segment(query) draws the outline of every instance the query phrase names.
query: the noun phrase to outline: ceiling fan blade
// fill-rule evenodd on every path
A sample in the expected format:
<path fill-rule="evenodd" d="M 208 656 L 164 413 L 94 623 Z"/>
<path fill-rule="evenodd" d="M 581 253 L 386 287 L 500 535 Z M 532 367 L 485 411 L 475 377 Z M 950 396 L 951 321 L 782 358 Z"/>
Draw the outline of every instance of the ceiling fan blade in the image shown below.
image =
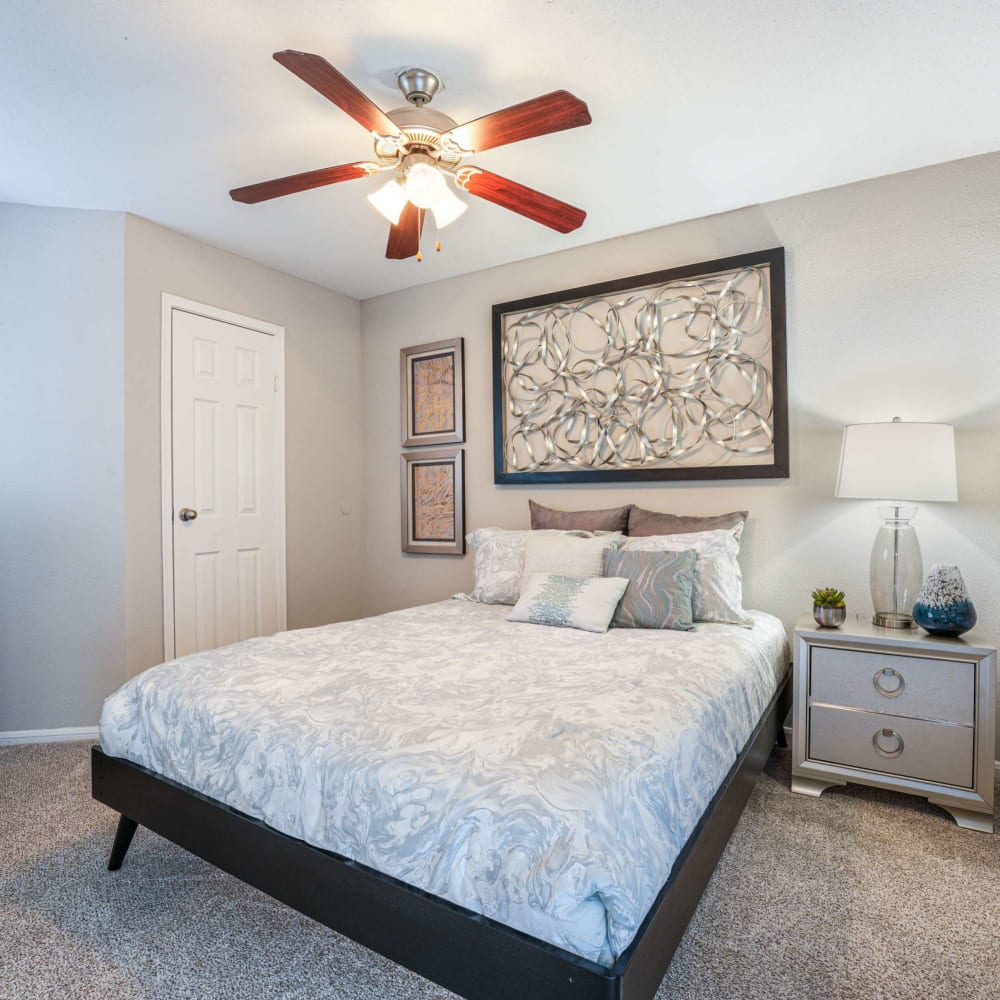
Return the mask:
<path fill-rule="evenodd" d="M 367 176 L 378 169 L 376 164 L 363 162 L 318 169 L 246 186 L 231 190 L 230 195 L 233 200 L 248 204 L 253 204 L 298 192 Z"/>
<path fill-rule="evenodd" d="M 372 133 L 397 137 L 402 134 L 386 114 L 326 60 L 317 55 L 291 50 L 284 50 L 273 54 L 274 59 L 347 113 Z"/>
<path fill-rule="evenodd" d="M 465 150 L 477 152 L 538 136 L 590 124 L 591 118 L 586 104 L 565 90 L 560 90 L 493 113 L 459 126 L 448 134 Z"/>
<path fill-rule="evenodd" d="M 586 212 L 569 204 L 503 177 L 478 168 L 473 168 L 462 172 L 460 182 L 462 187 L 471 194 L 513 211 L 561 233 L 569 233 L 580 227 L 586 217 Z"/>
<path fill-rule="evenodd" d="M 425 212 L 408 202 L 404 208 L 397 224 L 391 227 L 387 244 L 386 257 L 390 259 L 403 259 L 411 257 L 417 254 L 419 250 L 419 241 L 423 225 Z"/>

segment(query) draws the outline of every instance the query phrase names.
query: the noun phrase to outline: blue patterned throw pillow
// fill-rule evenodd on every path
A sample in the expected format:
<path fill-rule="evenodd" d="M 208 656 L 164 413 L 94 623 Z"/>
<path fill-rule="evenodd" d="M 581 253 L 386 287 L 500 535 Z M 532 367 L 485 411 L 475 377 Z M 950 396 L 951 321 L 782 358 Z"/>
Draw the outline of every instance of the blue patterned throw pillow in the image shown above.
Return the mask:
<path fill-rule="evenodd" d="M 690 630 L 694 629 L 692 596 L 697 555 L 695 551 L 622 551 L 606 550 L 603 559 L 604 574 L 608 577 L 629 579 L 629 585 L 614 615 L 612 623 L 615 627 L 659 629 Z"/>
<path fill-rule="evenodd" d="M 622 595 L 629 584 L 628 580 L 605 576 L 584 578 L 544 573 L 530 573 L 522 581 L 520 598 L 508 617 L 508 621 L 579 629 L 594 632 L 606 632 Z"/>

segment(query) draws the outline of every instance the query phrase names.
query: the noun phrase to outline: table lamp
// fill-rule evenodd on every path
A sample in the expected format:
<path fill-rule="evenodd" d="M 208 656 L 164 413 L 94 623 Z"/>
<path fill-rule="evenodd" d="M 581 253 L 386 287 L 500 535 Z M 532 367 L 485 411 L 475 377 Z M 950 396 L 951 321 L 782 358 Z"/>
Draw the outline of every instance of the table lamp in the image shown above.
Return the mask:
<path fill-rule="evenodd" d="M 876 536 L 870 563 L 870 585 L 874 610 L 873 625 L 888 628 L 914 628 L 912 608 L 923 579 L 922 557 L 915 532 L 910 523 L 916 514 L 917 506 L 904 501 L 957 501 L 957 484 L 953 426 L 947 424 L 904 422 L 896 416 L 891 422 L 856 424 L 845 427 L 836 492 L 836 497 L 882 500 L 878 511 L 884 522 Z"/>

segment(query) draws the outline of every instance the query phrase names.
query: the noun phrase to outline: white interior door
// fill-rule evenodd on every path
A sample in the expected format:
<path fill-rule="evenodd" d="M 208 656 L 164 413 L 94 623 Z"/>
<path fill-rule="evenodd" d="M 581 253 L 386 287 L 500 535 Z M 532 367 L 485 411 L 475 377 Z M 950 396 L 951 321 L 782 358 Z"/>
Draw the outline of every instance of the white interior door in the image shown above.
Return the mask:
<path fill-rule="evenodd" d="M 171 357 L 170 441 L 172 485 L 173 655 L 177 656 L 275 632 L 284 626 L 284 530 L 279 492 L 282 479 L 278 384 L 281 345 L 279 336 L 173 307 L 170 311 Z"/>

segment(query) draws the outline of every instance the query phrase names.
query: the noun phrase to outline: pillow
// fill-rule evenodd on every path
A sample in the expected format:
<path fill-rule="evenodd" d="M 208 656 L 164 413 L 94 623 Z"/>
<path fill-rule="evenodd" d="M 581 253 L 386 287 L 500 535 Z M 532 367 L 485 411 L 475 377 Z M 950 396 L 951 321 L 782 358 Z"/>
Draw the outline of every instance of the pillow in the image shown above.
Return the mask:
<path fill-rule="evenodd" d="M 508 621 L 579 629 L 592 632 L 606 632 L 619 602 L 630 582 L 625 578 L 603 577 L 581 578 L 555 574 L 533 573 L 526 576 L 519 600 L 508 616 Z"/>
<path fill-rule="evenodd" d="M 629 579 L 629 585 L 614 615 L 612 625 L 625 628 L 673 629 L 688 631 L 694 629 L 692 599 L 696 553 L 690 550 L 663 552 L 605 550 L 603 561 L 603 572 L 606 577 L 623 577 Z"/>
<path fill-rule="evenodd" d="M 748 511 L 738 511 L 725 514 L 708 516 L 681 515 L 651 511 L 632 505 L 629 515 L 627 533 L 631 537 L 683 534 L 723 529 L 731 529 L 738 540 L 741 536 L 744 524 L 748 515 Z"/>
<path fill-rule="evenodd" d="M 524 530 L 509 530 L 493 527 L 475 529 L 465 537 L 474 552 L 474 588 L 469 596 L 474 600 L 486 604 L 514 605 L 518 598 L 528 537 L 534 533 Z M 577 532 L 541 531 L 535 534 L 556 535 L 570 535 L 582 538 L 594 537 L 589 532 Z"/>
<path fill-rule="evenodd" d="M 605 534 L 583 538 L 568 535 L 533 532 L 527 542 L 522 575 L 522 583 L 530 574 L 539 573 L 581 578 L 598 577 L 602 575 L 604 550 L 609 547 L 617 548 L 623 540 L 621 534 Z"/>
<path fill-rule="evenodd" d="M 532 529 L 549 529 L 626 532 L 631 505 L 601 510 L 565 511 L 545 507 L 529 499 L 530 522 Z"/>
<path fill-rule="evenodd" d="M 629 538 L 625 540 L 624 548 L 629 551 L 694 551 L 698 556 L 694 571 L 693 608 L 695 621 L 728 623 L 752 627 L 753 621 L 742 608 L 742 578 L 738 560 L 739 542 L 732 530 L 715 530 L 683 534 Z"/>

